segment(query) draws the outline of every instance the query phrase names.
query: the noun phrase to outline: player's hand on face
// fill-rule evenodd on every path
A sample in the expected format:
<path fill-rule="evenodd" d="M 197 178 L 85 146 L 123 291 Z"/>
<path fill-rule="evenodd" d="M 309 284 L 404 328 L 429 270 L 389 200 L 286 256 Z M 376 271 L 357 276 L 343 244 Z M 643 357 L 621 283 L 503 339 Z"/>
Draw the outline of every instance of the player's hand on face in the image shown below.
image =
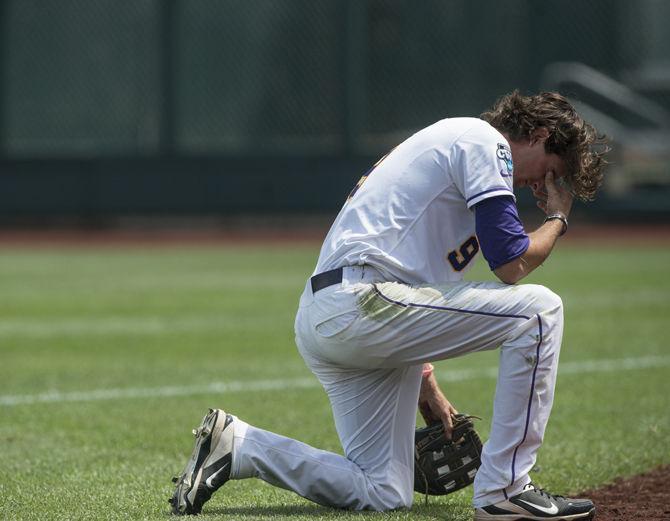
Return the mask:
<path fill-rule="evenodd" d="M 566 188 L 558 183 L 556 179 L 553 171 L 548 171 L 545 176 L 543 191 L 539 196 L 534 194 L 538 200 L 537 204 L 547 215 L 559 212 L 563 214 L 567 217 L 571 209 L 573 198 L 572 193 Z"/>
<path fill-rule="evenodd" d="M 536 182 L 530 185 L 533 195 L 537 200 L 536 205 L 546 212 L 546 205 L 548 197 L 548 194 L 545 188 L 544 182 Z"/>

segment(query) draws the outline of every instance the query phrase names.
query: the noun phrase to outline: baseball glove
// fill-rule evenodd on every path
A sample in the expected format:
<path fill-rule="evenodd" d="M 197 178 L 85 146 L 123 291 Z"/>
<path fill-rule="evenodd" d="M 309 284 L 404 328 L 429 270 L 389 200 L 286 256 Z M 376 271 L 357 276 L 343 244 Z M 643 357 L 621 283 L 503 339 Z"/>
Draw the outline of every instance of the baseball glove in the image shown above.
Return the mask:
<path fill-rule="evenodd" d="M 471 484 L 481 463 L 482 442 L 474 427 L 472 419 L 478 417 L 461 414 L 453 415 L 453 431 L 451 440 L 446 439 L 443 423 L 439 422 L 423 428 L 416 429 L 415 436 L 415 468 L 414 491 L 430 495 L 446 495 L 465 487 Z"/>

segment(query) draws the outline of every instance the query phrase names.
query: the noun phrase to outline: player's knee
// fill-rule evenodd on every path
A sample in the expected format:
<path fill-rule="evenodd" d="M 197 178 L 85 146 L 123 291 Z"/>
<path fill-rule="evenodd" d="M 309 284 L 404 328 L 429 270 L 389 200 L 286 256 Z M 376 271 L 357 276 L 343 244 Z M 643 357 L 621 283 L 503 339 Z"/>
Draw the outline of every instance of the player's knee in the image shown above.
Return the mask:
<path fill-rule="evenodd" d="M 413 502 L 413 486 L 405 476 L 399 476 L 399 479 L 394 479 L 392 475 L 388 475 L 383 481 L 378 481 L 373 484 L 374 494 L 377 505 L 376 510 L 384 511 L 411 507 Z"/>
<path fill-rule="evenodd" d="M 382 511 L 393 510 L 403 508 L 408 508 L 412 506 L 413 498 L 413 490 L 400 490 L 394 487 L 386 485 L 376 486 L 379 505 L 378 510 Z"/>
<path fill-rule="evenodd" d="M 532 310 L 533 314 L 540 314 L 548 312 L 554 312 L 562 317 L 563 306 L 562 299 L 555 293 L 544 286 L 532 284 L 524 285 L 524 290 L 528 293 L 528 297 L 531 303 Z"/>

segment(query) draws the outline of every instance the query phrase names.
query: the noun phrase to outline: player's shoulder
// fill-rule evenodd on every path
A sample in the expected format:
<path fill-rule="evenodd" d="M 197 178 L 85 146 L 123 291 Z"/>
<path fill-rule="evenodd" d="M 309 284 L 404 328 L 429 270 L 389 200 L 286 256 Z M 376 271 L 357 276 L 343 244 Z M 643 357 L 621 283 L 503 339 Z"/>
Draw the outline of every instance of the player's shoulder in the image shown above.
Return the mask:
<path fill-rule="evenodd" d="M 470 150 L 487 149 L 491 146 L 495 147 L 499 144 L 503 145 L 509 148 L 509 144 L 505 136 L 487 122 L 481 119 L 473 117 L 457 117 L 443 119 L 424 129 L 425 134 L 444 143 L 449 143 L 449 146 L 455 145 L 456 149 L 465 150 Z"/>
<path fill-rule="evenodd" d="M 461 118 L 452 118 L 451 121 L 462 128 L 462 132 L 461 136 L 469 141 L 480 141 L 484 143 L 491 142 L 500 142 L 507 143 L 507 141 L 503 135 L 495 128 L 486 121 L 479 118 L 469 117 L 465 117 Z"/>
<path fill-rule="evenodd" d="M 509 149 L 509 144 L 503 135 L 487 122 L 481 119 L 472 117 L 455 117 L 440 120 L 414 134 L 393 151 L 393 155 L 397 157 L 408 151 L 412 154 L 416 154 L 417 150 L 440 151 L 446 156 L 458 156 L 478 154 L 487 155 L 491 150 L 496 151 L 499 146 Z"/>

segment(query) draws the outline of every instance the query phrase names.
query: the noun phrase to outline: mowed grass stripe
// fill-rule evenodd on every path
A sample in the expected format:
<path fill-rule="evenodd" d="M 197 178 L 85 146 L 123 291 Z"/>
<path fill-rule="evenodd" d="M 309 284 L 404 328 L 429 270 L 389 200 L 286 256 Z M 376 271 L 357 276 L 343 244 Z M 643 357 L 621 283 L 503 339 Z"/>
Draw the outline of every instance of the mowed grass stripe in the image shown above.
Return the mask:
<path fill-rule="evenodd" d="M 221 382 L 213 382 L 204 385 L 182 386 L 171 386 L 148 388 L 126 388 L 104 389 L 70 392 L 50 392 L 31 395 L 8 395 L 0 396 L 0 405 L 7 407 L 43 403 L 84 402 L 104 400 L 149 398 L 200 395 L 200 394 L 289 390 L 320 387 L 316 378 L 292 378 L 290 379 L 273 379 Z M 614 372 L 670 366 L 670 356 L 649 356 L 618 359 L 592 360 L 564 363 L 560 365 L 559 375 L 568 375 L 601 372 Z M 476 379 L 497 378 L 498 367 L 487 368 L 440 371 L 437 377 L 448 382 L 468 381 Z"/>
<path fill-rule="evenodd" d="M 48 338 L 96 335 L 159 335 L 180 332 L 230 330 L 247 330 L 254 327 L 269 327 L 277 322 L 277 316 L 250 315 L 227 315 L 220 313 L 215 315 L 172 318 L 168 316 L 105 317 L 80 319 L 76 318 L 57 318 L 49 320 L 23 319 L 6 319 L 0 322 L 0 338 Z M 292 318 L 293 310 L 285 312 L 288 318 Z"/>

